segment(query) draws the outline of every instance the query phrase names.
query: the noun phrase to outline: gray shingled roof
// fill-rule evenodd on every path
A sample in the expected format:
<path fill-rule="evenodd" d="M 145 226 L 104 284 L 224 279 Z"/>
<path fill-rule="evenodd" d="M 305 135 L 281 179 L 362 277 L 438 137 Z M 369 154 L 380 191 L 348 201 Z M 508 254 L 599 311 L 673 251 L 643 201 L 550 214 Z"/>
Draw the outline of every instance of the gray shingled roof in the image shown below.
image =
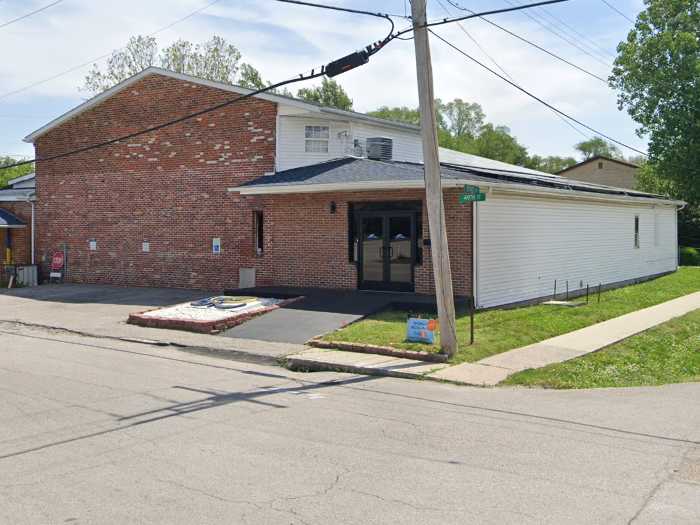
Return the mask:
<path fill-rule="evenodd" d="M 239 186 L 243 188 L 261 188 L 272 189 L 276 187 L 301 186 L 349 183 L 403 182 L 423 180 L 423 164 L 394 161 L 381 161 L 364 158 L 348 157 L 287 170 L 253 180 Z M 447 164 L 442 163 L 440 168 L 443 180 L 471 181 L 477 183 L 523 184 L 539 187 L 574 190 L 594 193 L 659 199 L 664 197 L 630 190 L 576 181 L 556 176 L 534 175 L 530 172 L 501 169 L 489 169 L 478 166 L 470 166 Z"/>

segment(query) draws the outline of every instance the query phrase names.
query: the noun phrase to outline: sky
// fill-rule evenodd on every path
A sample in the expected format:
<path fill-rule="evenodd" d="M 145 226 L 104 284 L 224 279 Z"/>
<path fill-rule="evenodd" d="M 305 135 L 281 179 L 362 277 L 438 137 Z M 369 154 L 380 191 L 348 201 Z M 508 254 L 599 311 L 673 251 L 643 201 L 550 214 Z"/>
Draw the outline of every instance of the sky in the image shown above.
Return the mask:
<path fill-rule="evenodd" d="M 131 35 L 155 33 L 162 48 L 180 38 L 200 43 L 217 34 L 238 47 L 245 61 L 255 66 L 266 80 L 275 82 L 318 67 L 386 36 L 389 23 L 378 18 L 285 4 L 272 0 L 220 0 L 208 6 L 214 0 L 63 0 L 41 12 L 7 25 L 2 25 L 57 0 L 0 0 L 0 155 L 32 157 L 34 148 L 21 138 L 90 97 L 80 88 L 93 63 L 103 67 L 107 59 L 96 60 L 125 45 Z M 636 124 L 617 107 L 616 94 L 608 85 L 556 60 L 479 19 L 434 28 L 441 36 L 493 69 L 502 68 L 516 83 L 579 120 L 635 148 L 646 151 L 646 141 L 635 134 Z M 573 145 L 593 135 L 585 130 L 574 130 L 551 111 L 431 37 L 435 95 L 443 100 L 461 99 L 482 105 L 488 122 L 507 126 L 532 155 L 577 155 Z M 609 75 L 617 44 L 625 38 L 633 24 L 599 0 L 570 0 L 556 5 L 488 17 L 493 21 L 605 79 Z M 416 69 L 413 42 L 396 40 L 372 58 L 369 64 L 336 78 L 353 99 L 355 111 L 366 112 L 384 105 L 417 107 Z M 316 0 L 320 3 L 404 15 L 410 8 L 408 0 Z M 526 0 L 452 0 L 476 12 L 524 4 Z M 461 14 L 445 0 L 428 0 L 428 18 L 432 20 Z M 607 0 L 632 20 L 643 7 L 643 0 Z M 394 18 L 398 27 L 408 26 L 406 19 Z M 627 157 L 636 153 L 622 149 Z M 290 87 L 306 87 L 314 82 Z"/>

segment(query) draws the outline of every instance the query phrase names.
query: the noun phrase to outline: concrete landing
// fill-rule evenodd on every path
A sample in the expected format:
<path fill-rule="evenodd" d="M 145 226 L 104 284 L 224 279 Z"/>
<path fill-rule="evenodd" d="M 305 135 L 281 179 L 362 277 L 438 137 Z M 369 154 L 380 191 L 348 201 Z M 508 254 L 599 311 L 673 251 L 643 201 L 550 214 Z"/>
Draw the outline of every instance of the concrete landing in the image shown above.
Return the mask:
<path fill-rule="evenodd" d="M 448 367 L 448 364 L 440 363 L 430 363 L 415 360 L 355 352 L 319 349 L 311 349 L 296 354 L 290 355 L 285 358 L 288 367 L 295 370 L 310 370 L 314 371 L 323 370 L 342 371 L 370 375 L 377 375 L 417 379 L 425 377 L 429 373 Z"/>

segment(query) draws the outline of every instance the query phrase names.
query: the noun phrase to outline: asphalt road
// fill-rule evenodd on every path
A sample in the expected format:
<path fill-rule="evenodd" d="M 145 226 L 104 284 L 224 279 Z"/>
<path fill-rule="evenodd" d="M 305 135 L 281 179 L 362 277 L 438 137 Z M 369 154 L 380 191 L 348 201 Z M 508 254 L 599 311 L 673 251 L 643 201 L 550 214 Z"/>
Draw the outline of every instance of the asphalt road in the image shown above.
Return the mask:
<path fill-rule="evenodd" d="M 424 523 L 700 523 L 700 383 L 658 388 L 559 392 L 515 389 L 471 389 L 435 383 L 334 374 L 295 374 L 280 368 L 239 363 L 162 348 L 74 336 L 0 324 L 0 523 L 24 524 L 225 523 Z"/>

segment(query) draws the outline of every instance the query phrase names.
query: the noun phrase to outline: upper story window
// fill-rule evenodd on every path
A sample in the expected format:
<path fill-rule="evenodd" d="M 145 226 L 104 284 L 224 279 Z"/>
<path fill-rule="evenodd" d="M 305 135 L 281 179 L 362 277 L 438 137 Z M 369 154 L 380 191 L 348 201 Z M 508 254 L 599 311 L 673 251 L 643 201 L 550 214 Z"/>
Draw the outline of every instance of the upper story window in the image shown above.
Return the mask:
<path fill-rule="evenodd" d="M 305 152 L 318 153 L 328 153 L 329 149 L 329 126 L 305 126 Z"/>

